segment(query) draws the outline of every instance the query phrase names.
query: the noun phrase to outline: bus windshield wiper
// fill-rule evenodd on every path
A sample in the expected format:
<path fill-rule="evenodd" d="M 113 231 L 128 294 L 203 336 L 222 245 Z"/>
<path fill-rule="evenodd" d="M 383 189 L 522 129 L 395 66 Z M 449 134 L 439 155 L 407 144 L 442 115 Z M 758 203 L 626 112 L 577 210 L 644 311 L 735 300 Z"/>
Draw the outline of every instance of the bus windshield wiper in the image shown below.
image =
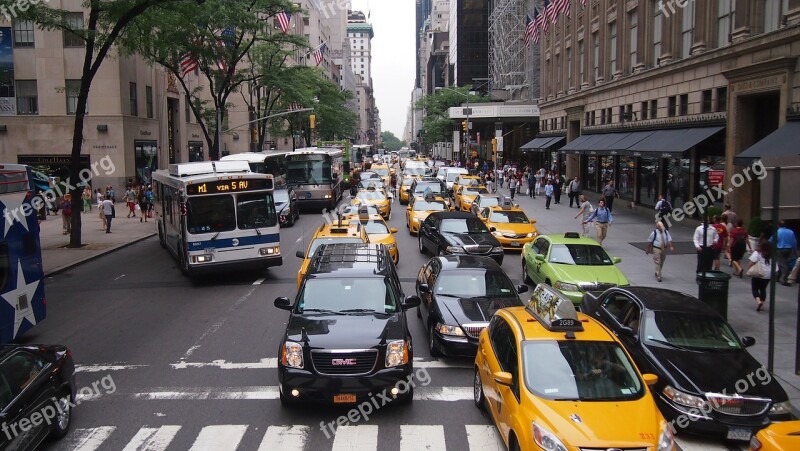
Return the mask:
<path fill-rule="evenodd" d="M 218 231 L 210 240 L 212 241 L 216 239 L 219 235 L 221 232 L 222 231 Z"/>

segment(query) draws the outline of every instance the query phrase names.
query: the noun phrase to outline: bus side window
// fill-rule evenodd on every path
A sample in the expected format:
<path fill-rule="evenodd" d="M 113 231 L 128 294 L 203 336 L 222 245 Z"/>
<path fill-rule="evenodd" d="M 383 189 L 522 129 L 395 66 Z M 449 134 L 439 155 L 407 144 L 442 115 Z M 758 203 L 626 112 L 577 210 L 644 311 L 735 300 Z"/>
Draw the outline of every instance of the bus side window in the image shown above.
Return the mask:
<path fill-rule="evenodd" d="M 22 248 L 23 256 L 27 256 L 34 255 L 37 249 L 36 244 L 36 236 L 32 233 L 26 233 L 22 238 Z"/>

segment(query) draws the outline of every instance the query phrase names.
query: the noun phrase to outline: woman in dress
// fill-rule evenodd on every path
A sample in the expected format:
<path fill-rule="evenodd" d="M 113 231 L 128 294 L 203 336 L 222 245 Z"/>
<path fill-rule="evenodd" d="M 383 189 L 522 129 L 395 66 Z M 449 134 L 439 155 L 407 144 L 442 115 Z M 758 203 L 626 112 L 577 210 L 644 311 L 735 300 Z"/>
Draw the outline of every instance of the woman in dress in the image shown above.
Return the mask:
<path fill-rule="evenodd" d="M 730 240 L 730 257 L 734 270 L 734 275 L 737 275 L 741 278 L 743 274 L 743 269 L 741 263 L 742 258 L 744 257 L 745 251 L 753 252 L 748 237 L 748 233 L 743 226 L 743 220 L 738 219 L 735 227 L 731 230 L 729 238 Z"/>
<path fill-rule="evenodd" d="M 580 201 L 579 205 L 580 211 L 575 215 L 575 219 L 582 215 L 581 223 L 583 231 L 582 235 L 586 236 L 588 232 L 587 225 L 588 218 L 592 212 L 593 208 L 591 204 L 584 195 L 579 195 L 579 201 Z"/>

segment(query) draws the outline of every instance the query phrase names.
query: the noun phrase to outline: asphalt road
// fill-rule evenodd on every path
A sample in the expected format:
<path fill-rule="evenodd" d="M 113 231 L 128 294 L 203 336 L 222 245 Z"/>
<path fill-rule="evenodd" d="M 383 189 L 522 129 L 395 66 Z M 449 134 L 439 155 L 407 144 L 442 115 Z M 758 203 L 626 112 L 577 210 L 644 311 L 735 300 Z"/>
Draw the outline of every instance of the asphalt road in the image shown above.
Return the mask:
<path fill-rule="evenodd" d="M 411 405 L 384 405 L 356 425 L 339 429 L 336 434 L 320 429 L 320 423 L 335 423 L 348 409 L 311 406 L 283 409 L 277 398 L 276 352 L 289 314 L 272 306 L 274 297 L 296 295 L 296 273 L 302 261 L 294 256 L 296 250 L 304 249 L 312 232 L 323 220 L 319 214 L 305 213 L 295 226 L 280 231 L 284 264 L 261 274 L 226 275 L 193 282 L 182 275 L 172 258 L 153 237 L 47 279 L 48 319 L 25 336 L 26 343 L 63 343 L 71 348 L 80 371 L 77 376 L 80 404 L 74 409 L 71 433 L 61 441 L 48 443 L 46 449 L 81 450 L 160 449 L 367 450 L 486 450 L 505 449 L 488 417 L 472 405 L 470 360 L 431 359 L 426 348 L 427 333 L 413 311 L 408 312 L 418 370 L 424 370 L 431 383 L 417 389 Z M 396 201 L 390 225 L 400 230 L 396 236 L 401 253 L 398 269 L 406 294 L 413 294 L 416 274 L 428 257 L 419 254 L 416 241 L 405 228 L 404 210 Z M 503 266 L 516 284 L 520 282 L 519 255 L 507 254 Z"/>

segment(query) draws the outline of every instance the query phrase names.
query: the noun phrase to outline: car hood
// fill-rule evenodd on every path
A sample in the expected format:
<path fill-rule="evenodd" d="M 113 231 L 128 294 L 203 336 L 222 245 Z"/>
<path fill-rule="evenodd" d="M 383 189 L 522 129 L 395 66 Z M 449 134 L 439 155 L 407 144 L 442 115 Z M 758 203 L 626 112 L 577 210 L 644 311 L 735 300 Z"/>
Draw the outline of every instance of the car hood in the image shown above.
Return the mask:
<path fill-rule="evenodd" d="M 720 351 L 696 352 L 670 348 L 658 345 L 644 345 L 663 369 L 670 377 L 663 381 L 672 385 L 681 390 L 696 394 L 711 393 L 721 393 L 746 395 L 769 398 L 777 402 L 788 400 L 787 394 L 775 379 L 769 375 L 760 363 L 747 352 L 743 350 L 733 351 Z"/>
<path fill-rule="evenodd" d="M 455 296 L 437 295 L 435 300 L 443 314 L 449 313 L 453 321 L 460 325 L 467 323 L 475 323 L 488 322 L 496 311 L 501 308 L 523 305 L 518 296 L 497 298 L 490 297 L 472 298 L 464 298 Z M 448 318 L 444 318 L 446 322 Z"/>
<path fill-rule="evenodd" d="M 314 314 L 292 315 L 287 326 L 287 340 L 297 342 L 302 344 L 307 336 L 310 348 L 359 349 L 366 349 L 371 348 L 380 343 L 382 338 L 388 340 L 405 338 L 404 329 L 401 313 L 386 315 L 378 314 L 360 313 L 345 315 L 318 315 Z"/>
<path fill-rule="evenodd" d="M 442 235 L 447 242 L 451 245 L 461 246 L 478 245 L 487 245 L 498 246 L 500 245 L 499 241 L 489 233 L 477 233 L 473 234 L 463 233 L 443 233 Z"/>
<path fill-rule="evenodd" d="M 613 283 L 620 286 L 629 285 L 629 282 L 622 272 L 618 269 L 616 265 L 602 265 L 592 266 L 584 265 L 580 266 L 576 265 L 552 264 L 551 262 L 550 266 L 556 275 L 558 280 L 571 283 L 594 283 L 598 282 L 605 283 Z"/>
<path fill-rule="evenodd" d="M 289 207 L 289 203 L 287 202 L 276 202 L 275 205 L 276 211 L 280 212 Z"/>
<path fill-rule="evenodd" d="M 528 224 L 520 223 L 513 224 L 503 223 L 490 223 L 486 225 L 491 227 L 495 227 L 496 231 L 503 233 L 512 233 L 516 234 L 529 233 L 533 233 L 537 231 L 534 225 L 529 223 Z"/>

